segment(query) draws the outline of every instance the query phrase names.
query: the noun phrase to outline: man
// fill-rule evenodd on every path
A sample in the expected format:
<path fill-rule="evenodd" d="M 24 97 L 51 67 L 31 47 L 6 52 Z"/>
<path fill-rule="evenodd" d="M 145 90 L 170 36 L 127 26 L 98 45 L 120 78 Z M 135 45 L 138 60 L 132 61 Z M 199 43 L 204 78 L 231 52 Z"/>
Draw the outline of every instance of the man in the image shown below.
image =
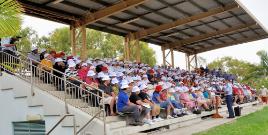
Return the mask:
<path fill-rule="evenodd" d="M 266 89 L 263 85 L 262 88 L 260 90 L 260 95 L 262 102 L 267 104 L 268 102 L 267 98 L 268 92 L 267 87 Z"/>
<path fill-rule="evenodd" d="M 233 97 L 233 92 L 232 85 L 229 80 L 225 80 L 225 82 L 224 91 L 226 96 L 226 100 L 227 108 L 229 113 L 229 117 L 226 118 L 232 118 L 236 117 L 234 115 L 233 106 L 232 108 L 233 102 L 232 103 Z"/>
<path fill-rule="evenodd" d="M 111 86 L 110 85 L 110 80 L 109 76 L 105 75 L 104 75 L 103 79 L 102 77 L 103 84 L 100 85 L 99 88 L 100 89 L 104 91 L 104 98 L 103 100 L 104 104 L 109 104 L 110 106 L 111 115 L 114 116 L 116 115 L 113 110 L 115 103 L 115 97 L 116 97 L 113 91 Z"/>
<path fill-rule="evenodd" d="M 31 60 L 32 64 L 32 74 L 36 76 L 37 76 L 37 72 L 36 68 L 38 65 L 40 61 L 40 55 L 38 53 L 38 48 L 37 47 L 33 47 L 32 46 L 31 51 L 28 55 L 28 58 Z"/>
<path fill-rule="evenodd" d="M 118 96 L 117 107 L 118 112 L 125 113 L 130 113 L 129 115 L 133 116 L 134 117 L 130 117 L 134 119 L 128 124 L 136 126 L 140 125 L 144 125 L 143 124 L 140 120 L 139 117 L 140 119 L 140 114 L 141 114 L 140 110 L 142 110 L 142 107 L 135 104 L 131 102 L 130 103 L 129 97 L 127 93 L 128 93 L 129 88 L 128 84 L 123 83 L 121 87 L 119 88 L 121 89 Z"/>

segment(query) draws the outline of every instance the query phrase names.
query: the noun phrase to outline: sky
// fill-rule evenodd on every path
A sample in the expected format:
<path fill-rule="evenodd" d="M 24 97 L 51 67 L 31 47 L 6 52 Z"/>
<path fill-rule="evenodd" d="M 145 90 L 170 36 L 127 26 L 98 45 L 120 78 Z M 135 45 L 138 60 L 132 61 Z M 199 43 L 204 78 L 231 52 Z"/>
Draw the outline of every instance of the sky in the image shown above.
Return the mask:
<path fill-rule="evenodd" d="M 210 51 L 198 54 L 198 56 L 205 58 L 207 63 L 209 63 L 217 59 L 227 56 L 229 56 L 252 63 L 256 64 L 260 62 L 260 60 L 256 54 L 257 51 L 262 50 L 266 50 L 268 53 L 268 39 L 263 39 L 265 40 L 261 40 L 247 43 L 223 48 Z M 63 27 L 67 27 L 67 25 L 62 24 L 46 20 L 28 16 L 24 15 L 23 18 L 23 22 L 22 26 L 23 28 L 27 27 L 31 27 L 33 29 L 37 32 L 39 36 L 45 36 L 47 35 L 57 28 Z M 237 0 L 239 1 L 246 7 L 251 14 L 255 16 L 260 23 L 267 29 L 268 29 L 268 15 L 267 17 L 268 8 L 267 10 L 268 0 Z M 174 61 L 176 67 L 178 66 L 185 69 L 186 62 L 185 61 L 185 54 L 183 53 L 178 52 L 174 52 Z M 156 53 L 157 64 L 161 64 L 163 63 L 162 58 L 162 52 L 160 46 L 149 44 L 149 45 Z M 167 60 L 170 61 L 170 55 Z"/>

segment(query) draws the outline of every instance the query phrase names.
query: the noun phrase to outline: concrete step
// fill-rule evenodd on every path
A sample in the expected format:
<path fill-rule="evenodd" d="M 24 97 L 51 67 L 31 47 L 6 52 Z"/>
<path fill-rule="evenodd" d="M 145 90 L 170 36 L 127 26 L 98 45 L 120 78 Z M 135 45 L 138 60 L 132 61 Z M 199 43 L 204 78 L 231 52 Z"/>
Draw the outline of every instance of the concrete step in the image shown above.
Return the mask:
<path fill-rule="evenodd" d="M 58 98 L 62 100 L 64 100 L 65 96 L 65 92 L 63 91 L 46 91 L 49 93 Z M 66 99 L 72 99 L 71 95 L 66 94 Z"/>
<path fill-rule="evenodd" d="M 38 85 L 37 83 L 38 87 L 42 88 L 42 90 L 49 91 L 56 91 L 56 87 L 52 84 L 39 83 Z"/>
<path fill-rule="evenodd" d="M 64 127 L 74 127 L 73 116 L 68 116 L 62 121 L 61 126 Z M 76 127 L 77 127 L 81 126 L 77 123 L 79 122 L 76 122 Z"/>
<path fill-rule="evenodd" d="M 84 102 L 80 99 L 66 99 L 67 103 L 68 103 L 73 106 L 79 108 L 85 108 L 89 106 L 88 104 Z"/>

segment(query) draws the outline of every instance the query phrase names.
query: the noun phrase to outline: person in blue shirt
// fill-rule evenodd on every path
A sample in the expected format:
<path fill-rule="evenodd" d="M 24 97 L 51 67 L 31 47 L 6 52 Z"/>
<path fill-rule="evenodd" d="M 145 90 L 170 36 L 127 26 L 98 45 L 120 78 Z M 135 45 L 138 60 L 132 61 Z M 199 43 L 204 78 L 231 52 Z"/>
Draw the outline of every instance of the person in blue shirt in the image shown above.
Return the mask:
<path fill-rule="evenodd" d="M 233 106 L 232 108 L 233 102 L 233 92 L 232 85 L 229 80 L 225 80 L 225 82 L 224 91 L 226 96 L 226 100 L 227 108 L 229 113 L 229 117 L 227 118 L 232 118 L 236 117 L 234 115 Z"/>
<path fill-rule="evenodd" d="M 142 107 L 133 103 L 130 102 L 129 97 L 127 93 L 128 88 L 129 88 L 128 84 L 122 84 L 121 89 L 118 95 L 117 108 L 118 112 L 125 113 L 130 113 L 132 114 L 129 114 L 133 116 L 133 120 L 128 124 L 136 126 L 139 125 L 143 125 L 143 121 L 142 123 L 139 118 L 140 118 Z"/>

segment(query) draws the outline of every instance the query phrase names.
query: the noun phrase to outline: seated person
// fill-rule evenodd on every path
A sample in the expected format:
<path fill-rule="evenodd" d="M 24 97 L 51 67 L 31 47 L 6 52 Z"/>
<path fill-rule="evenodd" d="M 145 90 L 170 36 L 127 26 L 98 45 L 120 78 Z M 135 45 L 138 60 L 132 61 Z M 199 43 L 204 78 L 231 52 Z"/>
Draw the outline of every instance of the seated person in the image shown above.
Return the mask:
<path fill-rule="evenodd" d="M 40 64 L 39 67 L 41 69 L 45 70 L 44 74 L 44 78 L 42 79 L 46 82 L 44 83 L 49 83 L 51 81 L 50 76 L 51 78 L 50 73 L 52 72 L 53 66 L 52 57 L 51 55 L 46 53 L 45 55 L 44 53 L 44 59 L 42 59 Z"/>
<path fill-rule="evenodd" d="M 86 88 L 90 89 L 97 88 L 99 87 L 99 82 L 93 77 L 97 74 L 92 70 L 90 70 L 87 72 L 87 76 L 85 80 L 86 86 L 90 86 Z"/>
<path fill-rule="evenodd" d="M 76 97 L 77 99 L 80 95 L 78 94 L 80 93 L 79 90 L 81 83 L 79 80 L 78 73 L 77 75 L 77 70 L 75 68 L 76 64 L 73 62 L 69 62 L 68 65 L 68 70 L 67 68 L 65 72 L 66 76 L 66 80 L 70 83 L 66 84 L 68 85 L 66 86 L 75 87 L 75 91 L 72 91 Z"/>
<path fill-rule="evenodd" d="M 173 118 L 170 114 L 170 111 L 172 107 L 174 108 L 171 103 L 167 100 L 163 100 L 162 101 L 163 97 L 161 99 L 160 95 L 162 92 L 162 96 L 165 91 L 163 93 L 162 91 L 162 87 L 163 86 L 159 85 L 157 87 L 156 85 L 155 91 L 153 93 L 152 101 L 156 104 L 158 104 L 161 108 L 165 108 L 167 116 L 168 119 Z"/>
<path fill-rule="evenodd" d="M 130 103 L 129 97 L 127 93 L 128 93 L 129 88 L 128 84 L 121 84 L 120 90 L 118 96 L 117 107 L 117 111 L 123 113 L 130 113 L 129 115 L 133 116 L 133 120 L 128 124 L 136 126 L 139 125 L 143 125 L 143 121 L 142 123 L 139 118 L 141 113 L 140 113 L 142 109 L 142 107 L 135 104 L 131 102 Z"/>
<path fill-rule="evenodd" d="M 238 84 L 234 84 L 232 88 L 233 88 L 234 102 L 234 104 L 238 103 L 241 104 L 243 102 L 244 98 L 243 92 L 239 85 Z M 238 101 L 239 99 L 239 103 Z"/>
<path fill-rule="evenodd" d="M 118 95 L 119 91 L 119 84 L 118 86 L 119 80 L 118 82 L 117 78 L 112 78 L 111 82 L 112 90 L 114 91 L 115 95 Z"/>
<path fill-rule="evenodd" d="M 85 81 L 87 77 L 87 72 L 88 74 L 89 68 L 87 67 L 87 63 L 82 63 L 81 67 L 77 72 L 80 80 Z"/>
<path fill-rule="evenodd" d="M 210 100 L 205 98 L 202 91 L 201 91 L 200 87 L 197 87 L 194 91 L 195 97 L 199 107 L 202 106 L 205 110 L 206 111 L 212 111 L 209 107 L 209 106 L 211 103 L 211 101 Z"/>
<path fill-rule="evenodd" d="M 142 101 L 142 99 L 137 95 L 140 94 L 140 90 L 138 86 L 134 86 L 132 90 L 132 92 L 129 98 L 130 102 L 131 102 L 142 107 L 141 114 L 140 113 L 140 118 L 141 120 L 145 117 L 144 121 L 145 123 L 150 125 L 154 124 L 151 119 L 150 116 L 150 111 L 151 107 L 147 105 L 150 105 Z"/>
<path fill-rule="evenodd" d="M 64 86 L 63 79 L 61 78 L 65 77 L 63 75 L 66 69 L 66 67 L 63 60 L 61 58 L 57 58 L 56 60 L 55 58 L 55 64 L 53 65 L 53 69 L 56 69 L 54 70 L 53 71 L 53 81 L 55 84 L 58 90 L 64 90 Z"/>
<path fill-rule="evenodd" d="M 179 95 L 180 103 L 184 104 L 185 107 L 189 110 L 193 110 L 196 105 L 195 106 L 195 102 L 190 99 L 190 96 L 189 89 L 181 89 L 180 92 L 180 97 Z"/>
<path fill-rule="evenodd" d="M 179 116 L 179 117 L 183 115 L 181 114 L 184 114 L 183 107 L 183 105 L 176 100 L 175 95 L 175 89 L 173 88 L 169 88 L 167 96 L 168 99 L 172 104 L 174 108 L 173 110 L 174 110 L 173 118 L 174 116 L 175 118 Z"/>
<path fill-rule="evenodd" d="M 159 118 L 160 110 L 160 106 L 159 106 L 152 102 L 149 95 L 148 96 L 148 92 L 147 85 L 143 85 L 145 84 L 142 85 L 139 87 L 141 91 L 138 95 L 141 99 L 142 101 L 150 105 L 152 109 L 152 118 L 154 122 L 160 121 L 163 120 L 160 116 Z"/>
<path fill-rule="evenodd" d="M 113 116 L 115 116 L 116 115 L 113 110 L 115 103 L 115 95 L 110 84 L 110 80 L 109 76 L 105 75 L 105 77 L 104 75 L 102 79 L 103 83 L 104 84 L 99 85 L 99 89 L 103 90 L 104 92 L 104 98 L 103 100 L 104 104 L 109 104 L 110 106 L 110 112 L 111 110 L 110 114 Z"/>

